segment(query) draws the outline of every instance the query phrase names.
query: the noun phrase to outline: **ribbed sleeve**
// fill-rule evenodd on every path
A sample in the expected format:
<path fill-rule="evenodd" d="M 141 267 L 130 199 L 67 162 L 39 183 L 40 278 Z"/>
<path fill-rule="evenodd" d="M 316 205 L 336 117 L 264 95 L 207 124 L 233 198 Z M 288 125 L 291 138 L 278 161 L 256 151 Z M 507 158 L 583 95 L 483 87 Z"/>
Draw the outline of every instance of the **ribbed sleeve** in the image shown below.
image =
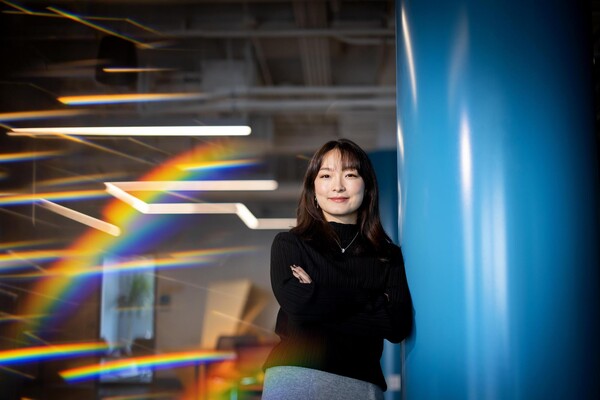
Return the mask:
<path fill-rule="evenodd" d="M 389 274 L 384 292 L 389 296 L 389 300 L 384 294 L 380 295 L 363 309 L 347 316 L 343 316 L 327 323 L 327 328 L 340 332 L 349 332 L 369 336 L 382 337 L 393 343 L 399 343 L 410 334 L 413 325 L 412 312 L 412 304 L 406 278 L 405 270 L 401 259 L 389 268 Z"/>
<path fill-rule="evenodd" d="M 276 332 L 281 338 L 266 361 L 265 368 L 284 365 L 312 368 L 377 384 L 385 391 L 386 387 L 380 364 L 384 338 L 397 343 L 407 336 L 412 326 L 412 307 L 401 252 L 397 246 L 390 244 L 392 257 L 386 262 L 381 261 L 372 254 L 358 253 L 357 248 L 365 249 L 366 242 L 359 236 L 343 255 L 339 248 L 325 248 L 317 241 L 306 241 L 288 231 L 275 235 L 271 250 L 271 282 L 274 294 L 281 308 L 277 318 Z M 331 223 L 344 248 L 357 233 L 357 226 Z M 299 265 L 312 277 L 312 284 L 302 284 L 292 274 L 290 265 Z"/>
<path fill-rule="evenodd" d="M 289 318 L 299 323 L 308 322 L 324 321 L 330 318 L 349 314 L 358 307 L 365 306 L 372 295 L 371 291 L 359 288 L 339 287 L 325 287 L 314 280 L 315 270 L 303 255 L 298 238 L 289 233 L 279 233 L 274 240 L 271 252 L 271 283 L 274 294 L 282 309 L 288 314 Z M 313 283 L 307 284 L 301 283 L 293 276 L 290 265 L 298 265 L 305 269 L 313 279 Z"/>

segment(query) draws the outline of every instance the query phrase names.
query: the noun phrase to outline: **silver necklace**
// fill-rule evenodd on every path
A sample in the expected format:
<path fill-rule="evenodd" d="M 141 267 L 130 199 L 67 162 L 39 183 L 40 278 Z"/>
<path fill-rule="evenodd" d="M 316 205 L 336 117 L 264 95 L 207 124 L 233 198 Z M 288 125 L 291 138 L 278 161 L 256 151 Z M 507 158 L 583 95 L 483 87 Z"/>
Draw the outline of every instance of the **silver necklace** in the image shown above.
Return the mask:
<path fill-rule="evenodd" d="M 340 249 L 341 251 L 341 253 L 345 253 L 346 250 L 350 247 L 357 237 L 359 233 L 360 232 L 357 232 L 354 237 L 351 241 L 346 247 L 342 247 L 340 243 L 337 239 L 334 238 L 334 240 Z"/>

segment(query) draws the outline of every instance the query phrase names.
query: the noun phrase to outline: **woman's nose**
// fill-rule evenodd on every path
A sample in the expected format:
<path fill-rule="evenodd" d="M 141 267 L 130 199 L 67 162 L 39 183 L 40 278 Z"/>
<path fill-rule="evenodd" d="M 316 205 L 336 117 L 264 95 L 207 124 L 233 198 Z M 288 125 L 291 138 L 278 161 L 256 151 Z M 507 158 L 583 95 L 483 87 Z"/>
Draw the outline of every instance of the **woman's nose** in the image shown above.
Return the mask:
<path fill-rule="evenodd" d="M 336 178 L 333 183 L 333 191 L 340 192 L 345 190 L 344 183 L 343 185 L 343 180 L 340 178 Z"/>

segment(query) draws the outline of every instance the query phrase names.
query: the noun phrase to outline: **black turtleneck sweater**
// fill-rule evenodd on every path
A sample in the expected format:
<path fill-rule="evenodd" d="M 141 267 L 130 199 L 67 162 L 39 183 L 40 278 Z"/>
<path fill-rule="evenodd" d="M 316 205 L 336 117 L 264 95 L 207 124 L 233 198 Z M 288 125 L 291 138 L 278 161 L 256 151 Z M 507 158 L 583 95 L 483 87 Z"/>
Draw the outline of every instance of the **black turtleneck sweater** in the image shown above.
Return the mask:
<path fill-rule="evenodd" d="M 390 243 L 389 261 L 381 261 L 369 248 L 367 241 L 360 235 L 349 245 L 358 231 L 357 225 L 330 223 L 342 248 L 350 245 L 343 254 L 337 244 L 324 246 L 325 240 L 305 240 L 290 232 L 279 233 L 274 239 L 271 250 L 271 283 L 276 298 L 280 305 L 275 331 L 281 340 L 274 348 L 265 363 L 264 368 L 279 366 L 296 366 L 315 369 L 377 384 L 384 392 L 387 388 L 380 364 L 383 347 L 383 338 L 398 344 L 408 335 L 412 327 L 412 306 L 400 247 Z M 302 267 L 313 280 L 310 284 L 302 284 L 294 277 L 290 268 L 292 264 Z"/>

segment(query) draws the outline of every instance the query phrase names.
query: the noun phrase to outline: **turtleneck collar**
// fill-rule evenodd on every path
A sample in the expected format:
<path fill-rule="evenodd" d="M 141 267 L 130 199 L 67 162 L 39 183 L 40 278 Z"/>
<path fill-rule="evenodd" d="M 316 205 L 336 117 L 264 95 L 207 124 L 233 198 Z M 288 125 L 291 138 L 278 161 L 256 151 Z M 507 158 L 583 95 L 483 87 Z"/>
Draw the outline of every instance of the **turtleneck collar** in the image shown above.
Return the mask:
<path fill-rule="evenodd" d="M 357 224 L 345 224 L 334 222 L 328 222 L 331 227 L 337 235 L 342 246 L 348 243 L 354 239 L 359 229 Z"/>

